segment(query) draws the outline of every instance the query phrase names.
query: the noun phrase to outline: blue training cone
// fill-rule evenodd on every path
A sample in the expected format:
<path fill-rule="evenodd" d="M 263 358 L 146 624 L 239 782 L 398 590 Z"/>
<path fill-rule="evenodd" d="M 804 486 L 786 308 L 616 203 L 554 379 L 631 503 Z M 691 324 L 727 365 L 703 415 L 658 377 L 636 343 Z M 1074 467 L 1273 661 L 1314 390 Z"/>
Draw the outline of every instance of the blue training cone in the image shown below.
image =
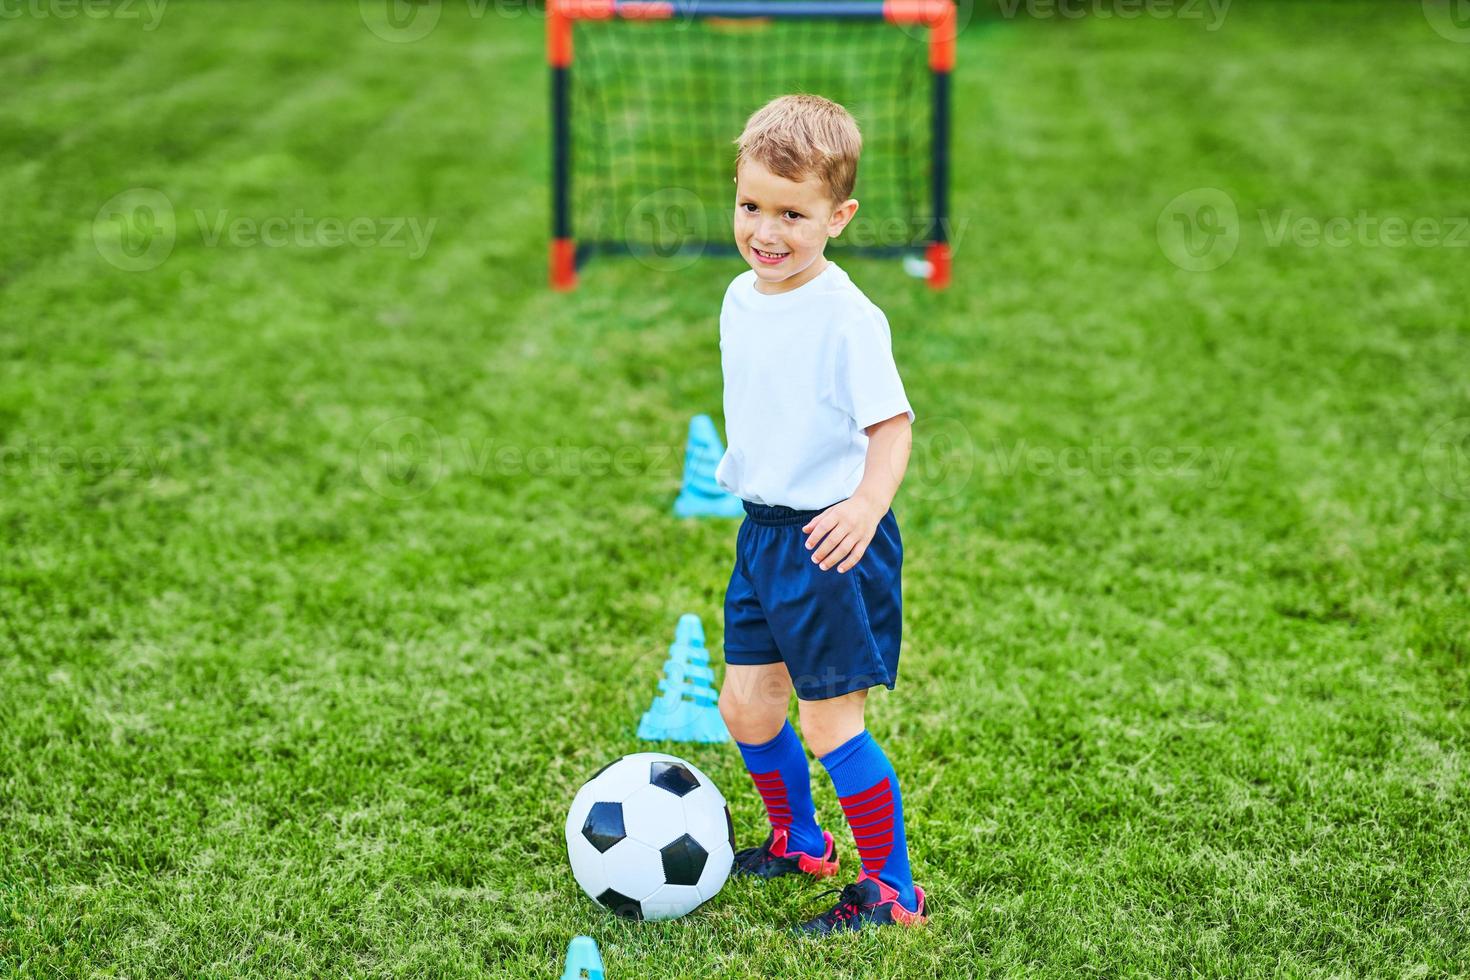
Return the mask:
<path fill-rule="evenodd" d="M 684 614 L 679 621 L 674 642 L 670 646 L 658 687 L 660 693 L 640 719 L 637 735 L 642 740 L 720 743 L 728 741 L 730 736 L 718 710 L 718 695 L 701 622 L 696 614 Z"/>
<path fill-rule="evenodd" d="M 566 956 L 566 966 L 561 980 L 581 980 L 585 977 L 589 980 L 605 980 L 604 969 L 599 950 L 594 940 L 587 936 L 576 936 L 569 944 Z"/>
<path fill-rule="evenodd" d="M 674 506 L 675 514 L 680 517 L 712 516 L 717 517 L 741 517 L 744 512 L 741 500 L 720 487 L 715 478 L 716 469 L 725 451 L 711 416 L 701 414 L 693 417 L 690 422 L 687 440 L 682 488 Z"/>

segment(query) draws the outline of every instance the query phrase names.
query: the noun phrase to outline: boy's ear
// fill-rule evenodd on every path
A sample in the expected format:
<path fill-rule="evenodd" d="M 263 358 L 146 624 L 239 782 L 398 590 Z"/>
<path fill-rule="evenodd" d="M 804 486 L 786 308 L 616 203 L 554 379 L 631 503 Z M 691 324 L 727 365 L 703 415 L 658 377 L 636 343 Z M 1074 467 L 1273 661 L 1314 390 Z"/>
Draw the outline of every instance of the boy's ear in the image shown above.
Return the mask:
<path fill-rule="evenodd" d="M 851 220 L 859 208 L 859 202 L 855 199 L 849 199 L 837 207 L 829 220 L 828 233 L 829 237 L 837 237 Z"/>

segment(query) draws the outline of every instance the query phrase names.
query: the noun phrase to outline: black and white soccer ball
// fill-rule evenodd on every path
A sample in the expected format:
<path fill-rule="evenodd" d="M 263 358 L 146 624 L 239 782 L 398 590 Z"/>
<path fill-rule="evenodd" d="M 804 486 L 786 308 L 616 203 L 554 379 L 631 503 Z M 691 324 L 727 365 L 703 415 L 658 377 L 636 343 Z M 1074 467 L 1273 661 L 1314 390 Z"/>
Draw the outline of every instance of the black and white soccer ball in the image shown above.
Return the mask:
<path fill-rule="evenodd" d="M 733 860 L 733 827 L 726 801 L 714 783 L 694 766 L 669 754 L 647 752 L 625 756 L 601 769 L 579 789 L 566 821 L 567 847 L 574 877 L 589 897 L 621 916 L 634 919 L 663 920 L 681 917 L 717 894 L 728 877 Z"/>

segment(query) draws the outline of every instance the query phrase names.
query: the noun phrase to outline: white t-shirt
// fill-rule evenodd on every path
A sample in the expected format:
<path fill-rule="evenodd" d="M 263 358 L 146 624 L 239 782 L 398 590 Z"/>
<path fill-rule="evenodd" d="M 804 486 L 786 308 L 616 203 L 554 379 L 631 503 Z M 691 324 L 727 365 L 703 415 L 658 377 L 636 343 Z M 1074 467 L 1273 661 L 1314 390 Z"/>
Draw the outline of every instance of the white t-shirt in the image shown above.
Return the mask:
<path fill-rule="evenodd" d="M 865 427 L 904 413 L 914 418 L 894 361 L 887 317 L 853 284 L 845 271 L 830 261 L 820 274 L 793 290 L 768 296 L 755 290 L 756 271 L 743 272 L 728 286 L 719 316 L 728 447 L 715 472 L 720 486 L 749 502 L 807 510 L 823 508 L 852 496 L 862 479 L 868 443 Z"/>

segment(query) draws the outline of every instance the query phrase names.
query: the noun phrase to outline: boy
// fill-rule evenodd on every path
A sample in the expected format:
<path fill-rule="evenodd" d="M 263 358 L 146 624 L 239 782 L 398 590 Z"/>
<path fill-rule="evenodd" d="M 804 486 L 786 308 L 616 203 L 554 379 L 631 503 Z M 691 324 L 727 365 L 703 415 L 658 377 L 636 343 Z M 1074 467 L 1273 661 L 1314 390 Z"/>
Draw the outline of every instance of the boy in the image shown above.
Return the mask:
<path fill-rule="evenodd" d="M 825 244 L 850 222 L 860 203 L 851 198 L 861 147 L 859 127 L 843 107 L 815 95 L 789 95 L 773 100 L 751 116 L 737 141 L 735 240 L 750 267 L 726 291 L 721 314 L 721 344 L 728 448 L 716 471 L 719 483 L 746 503 L 725 603 L 725 678 L 719 707 L 765 804 L 772 830 L 763 844 L 737 853 L 735 873 L 770 878 L 788 874 L 835 875 L 840 867 L 834 840 L 816 821 L 806 752 L 786 718 L 791 695 L 797 693 L 802 734 L 832 778 L 859 852 L 861 872 L 831 909 L 798 927 L 816 935 L 886 924 L 918 925 L 927 921 L 926 897 L 910 876 L 899 783 L 886 755 L 864 728 L 864 703 L 869 686 L 895 684 L 901 631 L 901 540 L 890 505 L 907 467 L 913 415 L 891 354 L 886 316 L 824 254 Z"/>

